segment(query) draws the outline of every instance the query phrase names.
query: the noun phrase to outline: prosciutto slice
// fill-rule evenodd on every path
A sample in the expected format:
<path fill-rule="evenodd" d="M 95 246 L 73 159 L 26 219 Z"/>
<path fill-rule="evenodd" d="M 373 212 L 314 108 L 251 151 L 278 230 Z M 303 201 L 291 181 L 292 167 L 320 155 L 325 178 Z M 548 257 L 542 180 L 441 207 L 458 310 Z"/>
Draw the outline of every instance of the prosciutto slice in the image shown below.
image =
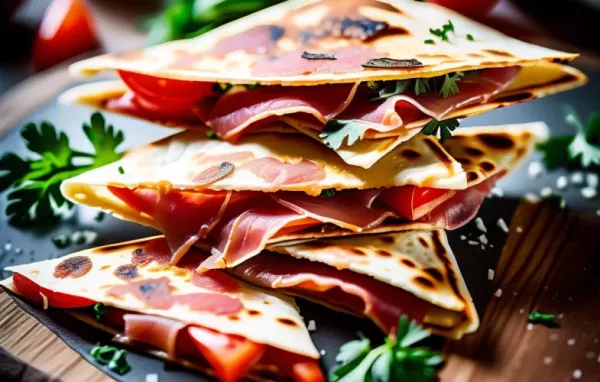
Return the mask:
<path fill-rule="evenodd" d="M 368 317 L 387 333 L 393 332 L 401 316 L 405 314 L 419 322 L 423 321 L 428 309 L 428 303 L 403 290 L 378 281 L 370 277 L 347 270 L 339 270 L 321 263 L 263 252 L 256 256 L 237 266 L 233 270 L 234 274 L 252 283 L 268 288 L 283 288 L 293 293 L 327 303 L 337 308 L 352 312 L 357 315 Z"/>
<path fill-rule="evenodd" d="M 125 314 L 123 317 L 125 324 L 125 335 L 131 340 L 150 344 L 166 352 L 171 357 L 176 357 L 176 348 L 177 338 L 181 330 L 187 326 L 183 322 L 158 316 L 142 314 Z"/>
<path fill-rule="evenodd" d="M 245 129 L 252 124 L 270 117 L 298 113 L 306 113 L 313 116 L 323 123 L 339 114 L 352 100 L 358 84 L 351 84 L 287 87 L 273 86 L 263 86 L 251 91 L 232 92 L 224 95 L 218 100 L 206 122 L 222 138 L 228 140 L 235 140 L 241 133 Z"/>

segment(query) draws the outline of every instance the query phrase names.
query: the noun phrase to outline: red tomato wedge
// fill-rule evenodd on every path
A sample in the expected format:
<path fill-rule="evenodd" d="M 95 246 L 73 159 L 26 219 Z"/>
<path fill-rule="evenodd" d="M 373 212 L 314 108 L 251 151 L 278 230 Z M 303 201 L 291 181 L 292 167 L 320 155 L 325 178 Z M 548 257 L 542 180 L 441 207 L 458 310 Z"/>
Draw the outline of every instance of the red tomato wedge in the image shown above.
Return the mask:
<path fill-rule="evenodd" d="M 430 212 L 436 207 L 453 196 L 456 192 L 453 190 L 449 190 L 429 188 L 423 188 L 412 186 L 404 186 L 386 189 L 379 195 L 379 200 L 390 206 L 400 215 L 410 220 L 415 220 L 420 218 Z"/>
<path fill-rule="evenodd" d="M 36 70 L 39 71 L 82 53 L 97 49 L 100 45 L 94 29 L 94 25 L 91 13 L 86 4 L 83 0 L 53 0 L 45 12 L 36 37 L 33 54 L 33 62 Z"/>
<path fill-rule="evenodd" d="M 91 306 L 95 304 L 95 301 L 82 297 L 80 297 L 53 291 L 49 289 L 42 287 L 30 279 L 18 273 L 13 274 L 13 282 L 18 293 L 30 301 L 36 304 L 42 304 L 43 302 L 42 293 L 47 299 L 48 306 L 58 308 L 79 308 Z"/>
<path fill-rule="evenodd" d="M 294 381 L 299 382 L 324 382 L 325 380 L 324 376 L 317 361 L 312 360 L 310 361 L 300 362 L 295 364 L 292 368 L 292 372 Z"/>
<path fill-rule="evenodd" d="M 214 369 L 219 380 L 226 382 L 235 382 L 249 370 L 264 354 L 266 347 L 265 345 L 259 344 L 238 336 L 230 335 L 217 332 L 206 328 L 195 326 L 190 326 L 187 330 L 194 344 Z"/>

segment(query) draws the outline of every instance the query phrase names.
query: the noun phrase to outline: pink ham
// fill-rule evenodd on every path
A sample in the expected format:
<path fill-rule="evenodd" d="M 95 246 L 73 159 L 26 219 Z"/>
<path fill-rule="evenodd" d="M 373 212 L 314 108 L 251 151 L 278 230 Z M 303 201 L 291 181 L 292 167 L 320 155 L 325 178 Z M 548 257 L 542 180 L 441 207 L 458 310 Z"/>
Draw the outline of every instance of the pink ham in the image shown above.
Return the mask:
<path fill-rule="evenodd" d="M 343 111 L 352 99 L 358 84 L 350 84 L 282 87 L 278 86 L 263 86 L 249 91 L 231 92 L 221 97 L 213 109 L 207 123 L 222 138 L 228 140 L 234 140 L 249 126 L 272 116 L 300 113 L 306 113 L 313 116 L 323 123 Z"/>
<path fill-rule="evenodd" d="M 252 283 L 268 288 L 284 288 L 295 294 L 317 300 L 344 310 L 368 317 L 387 333 L 392 333 L 401 316 L 405 314 L 421 323 L 427 311 L 428 304 L 424 301 L 403 290 L 378 281 L 370 277 L 347 270 L 338 270 L 325 264 L 294 258 L 290 256 L 278 255 L 264 252 L 233 268 L 234 274 Z"/>
<path fill-rule="evenodd" d="M 255 159 L 245 163 L 241 168 L 247 168 L 257 176 L 275 186 L 308 183 L 323 180 L 326 175 L 324 170 L 316 164 L 308 160 L 304 159 L 298 163 L 286 163 L 271 157 L 265 157 L 263 158 Z"/>
<path fill-rule="evenodd" d="M 161 350 L 165 351 L 170 357 L 175 357 L 176 353 L 176 348 L 177 338 L 181 330 L 185 328 L 186 324 L 180 321 L 170 319 L 158 316 L 142 314 L 126 314 L 123 316 L 125 323 L 125 335 L 131 340 L 150 344 Z"/>

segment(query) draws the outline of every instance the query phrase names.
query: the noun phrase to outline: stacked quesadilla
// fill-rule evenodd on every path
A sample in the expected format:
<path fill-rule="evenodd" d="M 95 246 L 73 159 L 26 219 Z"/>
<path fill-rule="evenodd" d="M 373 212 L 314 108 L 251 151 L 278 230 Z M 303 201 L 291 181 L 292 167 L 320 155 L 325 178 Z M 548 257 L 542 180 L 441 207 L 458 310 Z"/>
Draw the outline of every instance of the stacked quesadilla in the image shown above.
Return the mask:
<path fill-rule="evenodd" d="M 392 1 L 297 0 L 283 3 L 194 38 L 133 52 L 100 56 L 74 64 L 71 72 L 84 75 L 115 69 L 121 80 L 82 85 L 62 95 L 62 102 L 80 103 L 185 130 L 127 153 L 121 160 L 62 182 L 61 192 L 72 202 L 99 208 L 118 217 L 157 229 L 165 236 L 74 254 L 62 259 L 14 267 L 13 289 L 25 298 L 59 308 L 84 307 L 99 301 L 113 308 L 120 320 L 105 323 L 128 343 L 143 342 L 170 359 L 198 366 L 225 381 L 261 377 L 265 370 L 302 381 L 323 379 L 314 360 L 319 358 L 290 300 L 275 292 L 308 299 L 334 309 L 369 318 L 389 335 L 405 314 L 435 333 L 456 339 L 478 327 L 478 317 L 443 230 L 459 228 L 475 217 L 484 199 L 497 182 L 524 161 L 536 142 L 549 134 L 543 123 L 456 129 L 458 119 L 583 85 L 586 76 L 565 64 L 577 56 L 519 42 L 434 4 L 400 0 Z M 231 353 L 222 351 L 222 343 L 233 343 Z M 162 333 L 149 336 L 148 325 Z"/>

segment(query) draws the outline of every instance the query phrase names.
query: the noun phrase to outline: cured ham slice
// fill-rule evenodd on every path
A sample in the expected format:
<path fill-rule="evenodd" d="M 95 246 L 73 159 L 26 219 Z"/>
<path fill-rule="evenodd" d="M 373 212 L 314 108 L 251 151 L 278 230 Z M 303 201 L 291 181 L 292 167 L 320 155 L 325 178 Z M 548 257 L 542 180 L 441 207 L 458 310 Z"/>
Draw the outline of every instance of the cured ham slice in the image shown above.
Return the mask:
<path fill-rule="evenodd" d="M 504 89 L 508 87 L 519 71 L 520 67 L 508 67 L 506 68 L 488 69 L 478 73 L 475 77 L 458 81 L 460 91 L 453 95 L 443 98 L 436 92 L 430 92 L 417 96 L 412 92 L 393 96 L 382 102 L 372 102 L 373 93 L 367 89 L 362 89 L 353 100 L 351 104 L 336 118 L 344 120 L 350 120 L 355 119 L 374 123 L 370 128 L 381 132 L 390 131 L 427 116 L 441 120 L 452 111 L 466 106 L 485 102 Z"/>
<path fill-rule="evenodd" d="M 125 314 L 123 317 L 125 324 L 125 335 L 131 340 L 150 344 L 166 352 L 171 357 L 175 357 L 177 353 L 176 345 L 178 336 L 181 330 L 185 328 L 186 324 L 180 321 L 170 319 L 158 316 L 142 314 Z"/>
<path fill-rule="evenodd" d="M 222 138 L 228 140 L 235 140 L 241 132 L 252 124 L 272 116 L 300 113 L 306 113 L 313 116 L 323 123 L 343 111 L 353 98 L 358 84 L 349 84 L 290 87 L 264 86 L 253 90 L 228 93 L 221 97 L 215 105 L 207 123 Z"/>
<path fill-rule="evenodd" d="M 272 254 L 265 252 L 235 267 L 233 271 L 236 275 L 252 283 L 269 288 L 284 288 L 289 292 L 330 304 L 339 309 L 349 311 L 360 316 L 367 316 L 387 333 L 392 333 L 402 315 L 407 315 L 418 322 L 422 322 L 427 312 L 428 303 L 401 289 L 386 284 L 364 275 L 347 270 L 338 270 L 325 264 L 291 257 Z"/>
<path fill-rule="evenodd" d="M 322 180 L 326 177 L 325 171 L 321 167 L 310 161 L 305 159 L 298 163 L 285 163 L 275 158 L 269 157 L 255 159 L 245 163 L 243 167 L 248 169 L 261 178 L 275 186 L 305 183 Z"/>

